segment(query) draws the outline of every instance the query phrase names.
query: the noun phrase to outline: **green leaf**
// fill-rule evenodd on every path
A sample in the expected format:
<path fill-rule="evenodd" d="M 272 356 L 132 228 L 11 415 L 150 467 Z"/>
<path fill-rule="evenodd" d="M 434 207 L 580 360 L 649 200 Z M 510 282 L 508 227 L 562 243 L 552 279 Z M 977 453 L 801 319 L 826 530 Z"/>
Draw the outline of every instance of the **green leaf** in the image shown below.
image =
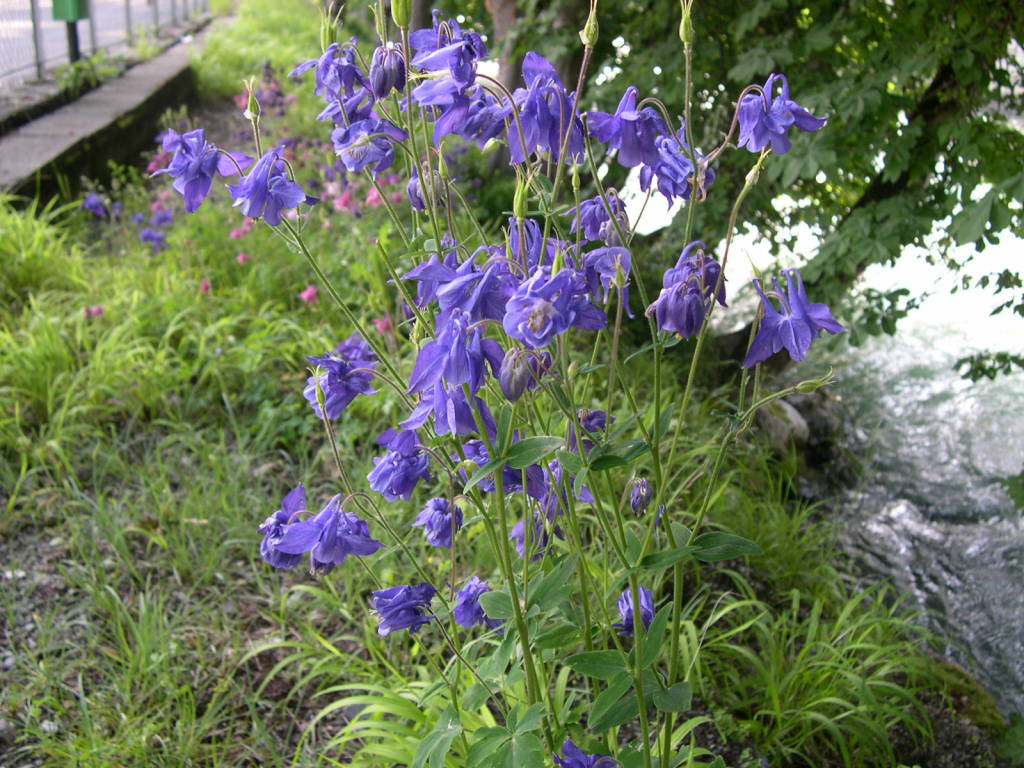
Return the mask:
<path fill-rule="evenodd" d="M 542 610 L 548 610 L 553 607 L 566 596 L 565 584 L 571 576 L 576 566 L 577 556 L 573 554 L 564 558 L 543 577 L 540 582 L 530 593 L 528 606 L 536 605 Z"/>
<path fill-rule="evenodd" d="M 695 545 L 679 547 L 651 554 L 646 556 L 641 560 L 640 567 L 647 569 L 661 569 L 669 567 L 691 555 L 698 550 L 699 547 Z"/>
<path fill-rule="evenodd" d="M 541 766 L 546 764 L 546 757 L 539 737 L 532 733 L 514 734 L 510 742 L 510 749 L 508 753 L 508 760 L 503 764 L 509 768 L 522 768 L 526 766 Z"/>
<path fill-rule="evenodd" d="M 578 653 L 568 657 L 565 662 L 569 667 L 587 676 L 604 680 L 610 680 L 628 670 L 619 652 L 610 650 Z"/>
<path fill-rule="evenodd" d="M 442 713 L 434 729 L 419 744 L 410 768 L 422 768 L 429 763 L 430 768 L 443 768 L 445 759 L 452 742 L 463 730 L 459 717 L 452 707 L 448 707 Z"/>
<path fill-rule="evenodd" d="M 475 711 L 479 709 L 490 696 L 486 688 L 478 682 L 474 682 L 466 692 L 462 698 L 461 705 L 464 711 Z M 497 683 L 495 685 L 491 687 L 497 687 Z"/>
<path fill-rule="evenodd" d="M 496 443 L 499 447 L 499 453 L 503 454 L 507 448 L 511 438 L 511 429 L 512 409 L 507 403 L 502 405 L 498 412 L 497 423 L 497 432 Z"/>
<path fill-rule="evenodd" d="M 473 734 L 475 739 L 469 750 L 467 763 L 474 766 L 490 764 L 488 761 L 493 758 L 510 739 L 512 735 L 505 727 L 483 727 L 477 729 Z"/>
<path fill-rule="evenodd" d="M 488 462 L 474 473 L 463 488 L 464 493 L 468 491 L 505 463 L 505 460 L 499 457 Z"/>
<path fill-rule="evenodd" d="M 480 604 L 488 618 L 497 619 L 511 619 L 514 615 L 514 611 L 510 594 L 505 591 L 491 591 L 480 594 Z"/>
<path fill-rule="evenodd" d="M 553 452 L 564 443 L 564 438 L 552 436 L 536 436 L 522 439 L 510 447 L 507 456 L 507 464 L 516 469 L 523 469 L 538 462 Z"/>
<path fill-rule="evenodd" d="M 629 464 L 623 457 L 613 454 L 607 454 L 593 459 L 589 462 L 589 466 L 592 471 L 604 471 Z"/>
<path fill-rule="evenodd" d="M 595 698 L 589 717 L 591 722 L 599 722 L 626 693 L 631 687 L 633 683 L 633 678 L 628 672 L 624 672 L 609 681 L 607 688 Z"/>
<path fill-rule="evenodd" d="M 632 690 L 611 706 L 600 720 L 592 719 L 587 723 L 592 730 L 600 732 L 620 725 L 639 715 L 638 702 L 636 694 Z"/>
<path fill-rule="evenodd" d="M 516 735 L 523 734 L 535 730 L 539 727 L 544 710 L 544 704 L 540 703 L 536 703 L 527 708 L 513 730 Z"/>
<path fill-rule="evenodd" d="M 560 450 L 556 452 L 556 458 L 562 468 L 570 474 L 575 475 L 583 469 L 584 465 L 583 461 L 578 454 Z"/>
<path fill-rule="evenodd" d="M 716 562 L 748 555 L 757 555 L 762 553 L 762 549 L 754 542 L 730 533 L 717 531 L 703 534 L 697 537 L 694 543 L 697 550 L 694 555 L 699 560 L 703 562 Z"/>
<path fill-rule="evenodd" d="M 995 199 L 995 190 L 990 190 L 980 201 L 968 203 L 962 212 L 957 215 L 951 223 L 950 230 L 954 234 L 958 245 L 965 245 L 978 241 L 983 235 L 990 217 L 993 203 Z"/>
<path fill-rule="evenodd" d="M 656 615 L 642 640 L 641 668 L 645 668 L 651 665 L 657 658 L 664 641 L 672 607 L 671 603 L 664 606 Z"/>
<path fill-rule="evenodd" d="M 658 690 L 653 695 L 653 701 L 656 708 L 664 712 L 684 712 L 690 709 L 692 702 L 692 689 L 689 682 L 680 682 L 667 689 Z"/>
<path fill-rule="evenodd" d="M 535 642 L 538 649 L 547 650 L 567 647 L 577 639 L 579 631 L 575 625 L 566 623 L 562 623 L 542 633 L 536 637 Z"/>

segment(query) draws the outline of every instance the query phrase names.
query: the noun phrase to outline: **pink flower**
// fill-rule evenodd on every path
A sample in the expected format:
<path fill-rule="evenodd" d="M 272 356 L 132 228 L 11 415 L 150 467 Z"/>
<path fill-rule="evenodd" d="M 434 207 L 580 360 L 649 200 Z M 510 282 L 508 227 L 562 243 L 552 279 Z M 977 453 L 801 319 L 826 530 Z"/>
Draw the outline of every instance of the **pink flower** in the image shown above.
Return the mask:
<path fill-rule="evenodd" d="M 244 252 L 239 252 L 236 257 L 238 263 L 243 265 L 249 261 L 251 257 L 248 253 Z"/>
<path fill-rule="evenodd" d="M 158 200 L 152 203 L 150 207 L 151 212 L 155 213 L 161 211 L 164 207 L 163 203 Z"/>
<path fill-rule="evenodd" d="M 403 201 L 405 196 L 402 191 L 396 190 L 390 193 L 389 198 L 392 203 L 399 203 Z"/>
<path fill-rule="evenodd" d="M 211 289 L 211 282 L 209 278 L 204 278 L 201 283 L 198 291 L 202 294 L 206 294 L 210 293 Z"/>
<path fill-rule="evenodd" d="M 105 311 L 102 304 L 85 307 L 84 314 L 86 318 L 94 318 L 103 316 Z"/>
<path fill-rule="evenodd" d="M 248 234 L 251 230 L 255 221 L 254 219 L 246 218 L 241 226 L 231 231 L 230 236 L 231 239 L 239 239 Z"/>
<path fill-rule="evenodd" d="M 378 334 L 385 335 L 390 334 L 392 330 L 391 320 L 389 314 L 381 317 L 377 317 L 373 319 L 374 326 Z"/>
<path fill-rule="evenodd" d="M 311 284 L 299 294 L 301 299 L 311 306 L 318 303 L 318 290 L 316 286 Z"/>
<path fill-rule="evenodd" d="M 339 211 L 354 211 L 356 207 L 350 190 L 346 189 L 334 202 L 334 208 Z"/>
<path fill-rule="evenodd" d="M 376 187 L 374 187 L 368 192 L 365 203 L 372 208 L 376 208 L 383 204 L 384 201 Z"/>

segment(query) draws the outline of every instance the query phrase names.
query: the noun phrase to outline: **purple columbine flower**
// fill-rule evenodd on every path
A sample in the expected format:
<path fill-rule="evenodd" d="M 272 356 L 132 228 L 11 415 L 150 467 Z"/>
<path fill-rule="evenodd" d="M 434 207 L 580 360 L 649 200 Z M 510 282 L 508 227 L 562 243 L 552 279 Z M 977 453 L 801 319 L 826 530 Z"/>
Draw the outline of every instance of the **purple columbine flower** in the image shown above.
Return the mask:
<path fill-rule="evenodd" d="M 582 442 L 584 449 L 588 454 L 595 444 L 587 435 L 599 436 L 607 430 L 608 416 L 605 411 L 597 409 L 579 408 L 576 414 L 583 432 L 583 438 Z M 570 420 L 567 438 L 567 442 L 570 450 L 576 450 L 577 440 L 575 424 Z"/>
<path fill-rule="evenodd" d="M 553 758 L 560 768 L 615 768 L 621 764 L 609 755 L 603 754 L 586 754 L 567 737 L 563 745 L 562 750 L 564 757 L 560 758 L 557 754 Z"/>
<path fill-rule="evenodd" d="M 287 177 L 285 164 L 281 158 L 283 148 L 275 147 L 264 154 L 252 167 L 237 185 L 229 186 L 229 190 L 235 201 L 234 205 L 241 208 L 242 213 L 249 218 L 262 218 L 272 227 L 280 224 L 282 211 L 295 208 L 304 201 L 310 202 L 300 185 Z"/>
<path fill-rule="evenodd" d="M 332 132 L 331 136 L 335 151 L 348 171 L 356 172 L 373 165 L 372 173 L 375 175 L 391 167 L 395 154 L 395 141 L 401 141 L 407 138 L 407 133 L 385 119 L 364 119 L 345 127 L 339 127 Z"/>
<path fill-rule="evenodd" d="M 100 196 L 95 193 L 88 193 L 81 204 L 81 208 L 91 213 L 96 218 L 107 218 L 107 210 Z"/>
<path fill-rule="evenodd" d="M 446 383 L 451 387 L 469 384 L 471 392 L 475 393 L 482 387 L 486 374 L 487 365 L 495 375 L 501 363 L 503 355 L 500 345 L 494 339 L 483 338 L 483 327 L 471 327 L 472 320 L 469 315 L 454 307 L 439 317 L 436 339 L 424 345 L 417 358 L 410 380 L 409 393 L 422 391 L 436 383 L 443 377 Z"/>
<path fill-rule="evenodd" d="M 153 175 L 167 173 L 174 179 L 172 187 L 184 198 L 186 213 L 195 213 L 209 193 L 214 175 L 231 176 L 238 174 L 240 169 L 246 168 L 252 159 L 242 154 L 230 155 L 222 154 L 218 148 L 207 141 L 203 129 L 195 129 L 179 136 L 175 134 L 170 143 L 174 148 L 175 153 L 168 167 L 155 171 Z M 164 149 L 168 148 L 168 138 L 165 134 Z"/>
<path fill-rule="evenodd" d="M 613 627 L 619 630 L 618 634 L 622 636 L 632 636 L 634 628 L 634 607 L 631 590 L 626 588 L 621 594 L 618 600 L 618 609 L 621 619 L 620 623 L 613 624 Z M 638 589 L 642 624 L 645 630 L 649 627 L 655 615 L 653 594 L 649 588 L 640 585 Z"/>
<path fill-rule="evenodd" d="M 457 623 L 466 628 L 471 628 L 483 623 L 490 629 L 496 628 L 505 622 L 501 619 L 493 619 L 487 617 L 480 603 L 480 596 L 486 592 L 492 591 L 490 586 L 476 576 L 472 576 L 458 593 L 453 614 Z"/>
<path fill-rule="evenodd" d="M 800 274 L 796 269 L 786 270 L 788 292 L 784 295 L 776 278 L 774 282 L 776 295 L 782 308 L 780 312 L 764 293 L 760 278 L 755 278 L 754 285 L 762 300 L 764 314 L 758 331 L 743 363 L 743 367 L 748 368 L 762 362 L 783 348 L 787 350 L 792 360 L 799 361 L 804 359 L 814 339 L 823 331 L 834 334 L 847 329 L 837 322 L 825 304 L 809 302 Z"/>
<path fill-rule="evenodd" d="M 396 435 L 389 431 L 378 440 L 380 444 L 388 446 L 388 450 L 384 457 L 374 457 L 374 468 L 367 476 L 370 483 L 370 487 L 382 494 L 389 501 L 395 501 L 399 499 L 409 500 L 414 489 L 420 479 L 429 479 L 428 462 L 427 455 L 417 447 L 418 436 L 415 430 L 405 430 Z"/>
<path fill-rule="evenodd" d="M 492 413 L 484 400 L 477 395 L 472 395 L 472 407 L 462 387 L 446 387 L 440 380 L 423 393 L 420 402 L 407 419 L 399 424 L 405 429 L 420 428 L 433 413 L 435 430 L 438 435 L 457 434 L 467 435 L 479 433 L 474 408 L 478 413 L 489 436 L 494 440 L 497 430 Z"/>
<path fill-rule="evenodd" d="M 586 254 L 585 271 L 590 290 L 595 299 L 607 300 L 612 284 L 620 289 L 622 301 L 628 316 L 632 318 L 633 314 L 629 307 L 629 282 L 631 271 L 631 250 L 620 246 L 608 246 L 595 249 Z M 601 289 L 598 297 L 598 285 Z"/>
<path fill-rule="evenodd" d="M 789 128 L 794 125 L 803 131 L 817 131 L 825 125 L 827 118 L 818 118 L 790 98 L 790 90 L 788 80 L 784 75 L 772 73 L 763 87 L 764 95 L 748 94 L 741 101 L 738 112 L 740 131 L 738 145 L 758 154 L 768 145 L 777 154 L 787 153 L 791 147 L 791 142 L 787 135 Z M 781 91 L 777 98 L 773 94 L 776 81 L 781 83 Z"/>
<path fill-rule="evenodd" d="M 581 201 L 578 214 L 574 208 L 565 214 L 574 216 L 570 231 L 575 233 L 578 229 L 582 229 L 584 237 L 589 240 L 602 240 L 609 245 L 620 246 L 622 244 L 604 202 L 599 195 L 593 198 Z M 625 205 L 614 189 L 609 189 L 607 193 L 608 203 L 622 230 L 628 233 L 629 229 L 629 224 L 626 213 Z"/>
<path fill-rule="evenodd" d="M 410 46 L 417 51 L 412 63 L 428 71 L 448 69 L 453 79 L 463 87 L 471 85 L 475 76 L 475 64 L 477 60 L 487 56 L 487 50 L 480 36 L 471 30 L 463 30 L 457 21 L 453 19 L 441 23 L 439 11 L 435 10 L 433 14 L 433 28 L 417 30 L 410 34 Z"/>
<path fill-rule="evenodd" d="M 168 226 L 174 222 L 174 218 L 173 211 L 168 208 L 163 208 L 158 211 L 150 218 L 149 223 L 152 227 L 161 228 Z"/>
<path fill-rule="evenodd" d="M 515 469 L 506 465 L 502 469 L 501 474 L 504 492 L 509 495 L 523 491 L 523 477 L 524 471 L 526 476 L 526 495 L 538 501 L 544 501 L 547 493 L 547 483 L 543 468 L 537 464 L 531 464 L 524 470 Z M 474 439 L 466 442 L 463 446 L 465 458 L 479 467 L 485 466 L 490 460 L 490 455 L 482 440 Z M 496 491 L 496 484 L 492 474 L 479 482 L 480 491 L 490 493 Z M 518 441 L 518 432 L 514 432 L 513 443 Z M 460 470 L 464 479 L 468 480 L 468 475 Z M 452 461 L 459 461 L 454 456 Z"/>
<path fill-rule="evenodd" d="M 405 60 L 400 47 L 392 43 L 376 47 L 372 58 L 369 76 L 371 90 L 377 99 L 383 99 L 393 90 L 401 92 L 404 88 L 406 83 Z"/>
<path fill-rule="evenodd" d="M 297 516 L 306 509 L 306 493 L 302 483 L 288 493 L 282 501 L 281 508 L 267 518 L 258 530 L 265 534 L 260 546 L 260 554 L 273 568 L 290 569 L 301 563 L 305 550 L 294 553 L 283 552 L 277 547 L 290 527 L 298 523 Z"/>
<path fill-rule="evenodd" d="M 505 354 L 499 373 L 499 383 L 506 398 L 511 402 L 516 402 L 527 390 L 536 388 L 542 376 L 549 371 L 552 365 L 552 359 L 550 353 L 514 347 Z"/>
<path fill-rule="evenodd" d="M 634 86 L 628 86 L 614 114 L 596 111 L 588 112 L 588 125 L 591 135 L 608 145 L 610 149 L 618 149 L 618 162 L 625 167 L 631 168 L 641 164 L 655 165 L 660 159 L 656 142 L 659 137 L 670 132 L 665 122 L 652 106 L 637 110 L 638 89 Z"/>
<path fill-rule="evenodd" d="M 153 251 L 157 252 L 168 247 L 168 245 L 165 234 L 161 231 L 157 229 L 147 227 L 140 230 L 139 235 L 140 240 L 151 245 Z"/>
<path fill-rule="evenodd" d="M 519 109 L 523 135 L 519 136 L 518 127 L 510 133 L 510 154 L 512 163 L 523 163 L 531 153 L 549 152 L 554 160 L 558 159 L 565 134 L 569 132 L 568 153 L 571 158 L 580 158 L 583 153 L 583 127 L 578 115 L 573 112 L 574 93 L 568 93 L 549 60 L 532 51 L 523 58 L 522 73 L 527 89 L 516 89 L 512 96 Z"/>
<path fill-rule="evenodd" d="M 335 102 L 353 94 L 357 86 L 366 86 L 367 82 L 357 62 L 354 47 L 357 41 L 354 37 L 344 49 L 337 43 L 331 43 L 319 58 L 309 60 L 299 65 L 290 73 L 290 77 L 297 77 L 306 71 L 316 67 L 316 78 L 315 93 L 329 102 Z"/>
<path fill-rule="evenodd" d="M 649 480 L 639 476 L 632 481 L 630 493 L 630 504 L 633 512 L 642 516 L 648 507 L 653 496 L 653 487 Z"/>
<path fill-rule="evenodd" d="M 319 514 L 309 519 L 286 527 L 276 544 L 276 550 L 286 554 L 300 554 L 310 551 L 313 571 L 326 573 L 344 562 L 349 555 L 366 556 L 378 551 L 382 545 L 380 541 L 371 537 L 368 524 L 357 516 L 342 510 L 340 494 L 332 498 Z"/>
<path fill-rule="evenodd" d="M 670 204 L 676 199 L 689 200 L 696 187 L 698 199 L 703 199 L 708 188 L 715 182 L 715 170 L 707 166 L 699 149 L 695 152 L 698 166 L 695 170 L 685 138 L 685 127 L 681 127 L 675 136 L 662 136 L 657 140 L 658 158 L 654 164 L 642 166 L 640 176 L 640 186 L 645 193 L 650 188 L 652 181 L 656 180 L 658 189 Z"/>
<path fill-rule="evenodd" d="M 385 636 L 399 630 L 408 628 L 411 633 L 415 633 L 424 625 L 430 622 L 433 616 L 430 612 L 430 602 L 438 590 L 427 582 L 411 586 L 405 585 L 379 590 L 373 592 L 373 608 L 379 615 L 380 621 L 378 631 L 379 636 Z"/>
<path fill-rule="evenodd" d="M 663 278 L 663 287 L 658 298 L 646 309 L 646 315 L 655 317 L 658 328 L 663 331 L 677 333 L 684 338 L 689 338 L 700 329 L 712 301 L 712 297 L 721 274 L 721 267 L 715 260 L 705 255 L 703 242 L 695 241 L 686 246 L 674 267 L 666 271 Z M 723 285 L 716 298 L 725 307 L 725 291 Z M 696 248 L 696 254 L 690 254 Z"/>
<path fill-rule="evenodd" d="M 566 331 L 570 326 L 593 330 L 598 330 L 607 326 L 607 319 L 603 311 L 591 304 L 584 296 L 585 286 L 572 270 L 564 269 L 552 278 L 549 267 L 539 267 L 532 276 L 521 284 L 507 304 L 503 324 L 506 333 L 531 348 L 540 348 L 550 343 L 555 336 Z"/>
<path fill-rule="evenodd" d="M 526 539 L 526 528 L 522 518 L 515 524 L 509 534 L 509 539 L 513 541 L 520 557 L 526 557 L 527 543 L 532 554 L 531 561 L 536 561 L 543 557 L 550 544 L 550 536 L 548 527 L 545 523 L 545 516 L 534 512 L 532 519 L 529 542 Z M 551 531 L 558 539 L 565 539 L 559 526 L 551 525 Z"/>
<path fill-rule="evenodd" d="M 316 383 L 319 382 L 324 395 L 327 417 L 335 420 L 359 394 L 372 395 L 377 392 L 371 387 L 372 371 L 377 365 L 377 357 L 359 334 L 355 333 L 333 351 L 321 356 L 306 356 L 309 361 L 327 370 L 309 377 L 303 393 L 319 419 L 324 418 L 316 398 Z"/>
<path fill-rule="evenodd" d="M 443 498 L 431 498 L 414 521 L 413 526 L 422 526 L 428 543 L 436 547 L 451 548 L 454 535 L 462 526 L 463 514 L 460 508 Z"/>

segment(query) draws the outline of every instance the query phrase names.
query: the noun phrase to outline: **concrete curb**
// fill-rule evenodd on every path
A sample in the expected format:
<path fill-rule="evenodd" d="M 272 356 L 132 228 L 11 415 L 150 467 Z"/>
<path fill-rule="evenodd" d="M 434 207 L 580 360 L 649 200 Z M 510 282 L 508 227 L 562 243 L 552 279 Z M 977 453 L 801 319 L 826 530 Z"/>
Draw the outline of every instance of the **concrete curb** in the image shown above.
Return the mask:
<path fill-rule="evenodd" d="M 0 138 L 0 191 L 20 195 L 48 197 L 61 191 L 62 185 L 74 191 L 81 176 L 102 180 L 109 175 L 108 161 L 126 163 L 134 161 L 142 150 L 153 145 L 160 117 L 167 108 L 189 102 L 195 98 L 196 80 L 189 63 L 192 52 L 202 46 L 208 27 L 189 42 L 178 43 L 154 58 L 131 68 L 123 75 L 86 94 L 76 101 L 29 123 Z"/>

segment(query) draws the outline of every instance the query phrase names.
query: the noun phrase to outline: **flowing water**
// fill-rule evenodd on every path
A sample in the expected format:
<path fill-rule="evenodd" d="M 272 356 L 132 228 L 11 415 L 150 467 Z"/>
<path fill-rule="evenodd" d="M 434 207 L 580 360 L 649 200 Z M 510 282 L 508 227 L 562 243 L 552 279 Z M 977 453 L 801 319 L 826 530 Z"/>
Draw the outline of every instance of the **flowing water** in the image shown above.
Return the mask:
<path fill-rule="evenodd" d="M 881 290 L 902 287 L 931 295 L 900 323 L 896 337 L 871 338 L 861 347 L 850 347 L 842 337 L 816 343 L 807 361 L 791 370 L 801 380 L 835 369 L 838 383 L 831 390 L 845 402 L 846 450 L 866 462 L 858 486 L 843 491 L 840 508 L 843 548 L 869 573 L 892 582 L 922 614 L 922 621 L 946 641 L 946 655 L 972 671 L 993 694 L 1004 713 L 1024 712 L 1024 509 L 1024 371 L 971 384 L 952 368 L 956 360 L 974 352 L 1004 350 L 1024 355 L 1024 319 L 1007 312 L 990 317 L 993 308 L 1012 296 L 975 289 L 952 293 L 956 278 L 944 267 L 929 265 L 920 253 L 908 252 L 892 267 L 871 267 L 864 276 L 865 286 Z M 736 291 L 750 282 L 753 263 L 764 270 L 774 261 L 752 236 L 737 236 L 726 272 L 732 306 L 721 318 L 721 331 L 743 326 L 753 312 L 753 291 Z M 977 276 L 1007 269 L 1024 272 L 1024 241 L 1004 234 L 1002 243 L 974 256 L 964 273 Z M 646 208 L 635 178 L 622 191 L 632 220 L 643 210 L 637 231 L 652 232 L 666 225 L 673 215 L 657 194 Z M 782 261 L 797 264 L 816 249 L 816 238 L 805 228 L 797 228 L 795 253 L 783 254 Z M 961 264 L 969 261 L 971 249 L 961 249 L 953 255 Z M 1006 487 L 1017 478 L 1017 502 Z"/>
<path fill-rule="evenodd" d="M 958 358 L 985 348 L 1024 353 L 1024 320 L 1008 315 L 987 317 L 995 302 L 987 292 L 971 291 L 950 295 L 951 278 L 946 270 L 921 263 L 901 263 L 898 269 L 872 269 L 865 280 L 874 287 L 915 285 L 934 294 L 900 324 L 897 336 L 871 339 L 859 349 L 839 344 L 816 350 L 808 367 L 834 365 L 839 379 L 832 391 L 844 400 L 849 438 L 846 448 L 868 462 L 857 487 L 845 491 L 841 503 L 843 547 L 867 570 L 889 580 L 924 613 L 923 621 L 945 638 L 947 655 L 974 672 L 1006 712 L 1024 712 L 1024 526 L 1020 490 L 1011 494 L 1006 484 L 1024 481 L 1024 373 L 971 383 L 951 368 Z M 979 274 L 1022 262 L 1024 243 L 1016 241 L 982 254 L 974 271 Z"/>

